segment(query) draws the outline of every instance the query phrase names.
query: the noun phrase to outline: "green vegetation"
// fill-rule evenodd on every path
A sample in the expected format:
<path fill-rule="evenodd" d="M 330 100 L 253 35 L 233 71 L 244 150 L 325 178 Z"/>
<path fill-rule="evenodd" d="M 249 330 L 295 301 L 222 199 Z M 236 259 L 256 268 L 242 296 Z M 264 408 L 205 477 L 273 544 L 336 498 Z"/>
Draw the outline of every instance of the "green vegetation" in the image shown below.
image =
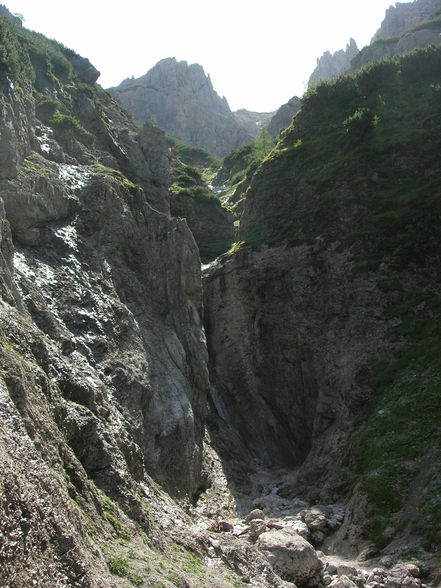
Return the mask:
<path fill-rule="evenodd" d="M 441 48 L 430 47 L 392 60 L 372 64 L 353 76 L 343 76 L 309 90 L 303 100 L 302 108 L 291 126 L 281 134 L 280 140 L 253 178 L 253 188 L 248 196 L 251 200 L 250 209 L 265 211 L 246 225 L 261 234 L 263 242 L 273 245 L 284 242 L 294 245 L 314 241 L 319 235 L 327 242 L 339 240 L 344 247 L 353 247 L 360 269 L 374 269 L 386 257 L 389 264 L 398 268 L 411 262 L 419 263 L 428 256 L 436 255 L 439 246 L 437 218 L 441 212 L 440 186 L 441 172 L 437 160 L 441 145 Z M 250 236 L 241 232 L 240 238 L 249 243 Z"/>
<path fill-rule="evenodd" d="M 185 557 L 183 568 L 184 571 L 196 577 L 201 581 L 205 579 L 205 570 L 202 563 L 201 559 L 196 555 L 190 552 L 186 552 Z"/>
<path fill-rule="evenodd" d="M 130 581 L 133 586 L 142 586 L 144 583 L 144 579 L 141 575 L 134 571 L 133 571 L 127 558 L 120 554 L 112 553 L 107 560 L 107 564 L 111 573 L 118 576 L 126 578 Z"/>
<path fill-rule="evenodd" d="M 225 199 L 236 218 L 239 219 L 243 211 L 246 191 L 250 185 L 251 179 L 261 163 L 270 152 L 273 146 L 273 142 L 266 128 L 262 128 L 261 132 L 255 142 L 232 151 L 224 160 L 222 165 L 213 181 L 214 185 L 225 185 L 226 189 L 226 194 Z"/>
<path fill-rule="evenodd" d="M 95 171 L 115 180 L 119 183 L 126 189 L 130 191 L 137 191 L 137 186 L 132 182 L 120 171 L 109 167 L 97 162 L 92 165 L 92 167 Z"/>
<path fill-rule="evenodd" d="M 24 178 L 28 176 L 47 177 L 51 177 L 54 173 L 48 161 L 38 153 L 34 152 L 23 160 L 22 164 L 19 171 L 19 178 Z"/>
<path fill-rule="evenodd" d="M 124 556 L 115 554 L 110 556 L 107 563 L 110 570 L 112 574 L 117 575 L 125 578 L 128 574 L 130 569 L 128 560 Z"/>
<path fill-rule="evenodd" d="M 392 384 L 380 392 L 371 416 L 357 431 L 354 440 L 358 448 L 357 469 L 374 509 L 371 527 L 371 536 L 379 548 L 385 547 L 393 537 L 400 525 L 400 513 L 421 471 L 428 470 L 427 476 L 432 483 L 417 486 L 415 491 L 423 493 L 422 505 L 412 529 L 422 536 L 428 549 L 436 547 L 441 541 L 441 502 L 440 498 L 441 434 L 439 424 L 441 417 L 441 378 L 440 365 L 435 363 L 429 368 L 414 360 L 412 366 L 397 373 Z M 430 463 L 425 462 L 430 455 Z"/>
<path fill-rule="evenodd" d="M 178 160 L 177 159 L 173 167 L 174 181 L 170 189 L 172 196 L 177 197 L 187 196 L 188 197 L 201 200 L 218 200 L 209 189 L 202 177 L 200 171 L 196 168 L 185 164 Z"/>
<path fill-rule="evenodd" d="M 0 17 L 0 76 L 8 76 L 10 80 L 15 81 L 18 79 L 23 67 L 24 53 L 19 43 L 15 32 L 17 28 L 4 17 Z"/>
<path fill-rule="evenodd" d="M 49 118 L 48 124 L 55 129 L 66 130 L 70 130 L 78 134 L 82 135 L 86 135 L 88 134 L 77 118 L 71 115 L 62 114 L 56 111 L 50 119 Z"/>
<path fill-rule="evenodd" d="M 205 181 L 210 181 L 217 171 L 221 164 L 220 158 L 205 151 L 203 149 L 191 146 L 179 140 L 169 136 L 167 136 L 167 143 L 174 153 L 176 158 L 183 164 L 197 169 L 202 177 Z"/>
<path fill-rule="evenodd" d="M 130 539 L 131 535 L 130 531 L 126 525 L 121 521 L 119 512 L 118 507 L 108 496 L 104 496 L 101 501 L 104 514 L 109 523 L 111 524 L 118 538 L 124 540 L 128 541 Z"/>

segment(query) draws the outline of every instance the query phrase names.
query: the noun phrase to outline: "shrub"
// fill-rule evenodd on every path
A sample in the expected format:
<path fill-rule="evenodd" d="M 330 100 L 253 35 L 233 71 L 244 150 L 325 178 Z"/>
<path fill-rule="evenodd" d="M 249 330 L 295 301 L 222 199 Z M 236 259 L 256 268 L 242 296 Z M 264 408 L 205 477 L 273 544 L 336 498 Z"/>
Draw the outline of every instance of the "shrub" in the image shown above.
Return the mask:
<path fill-rule="evenodd" d="M 16 37 L 13 32 L 11 26 L 5 18 L 0 18 L 0 74 L 7 75 L 12 80 L 16 80 L 18 77 L 21 69 L 20 64 L 20 59 L 19 48 Z"/>
<path fill-rule="evenodd" d="M 366 66 L 361 69 L 356 78 L 360 92 L 364 96 L 368 96 L 372 93 L 384 92 L 393 82 L 396 78 L 398 70 L 397 64 L 391 59 L 381 59 Z"/>
<path fill-rule="evenodd" d="M 409 82 L 434 81 L 438 82 L 441 69 L 441 47 L 432 45 L 424 49 L 418 49 L 411 52 L 402 57 L 401 62 L 401 71 L 403 80 Z"/>
<path fill-rule="evenodd" d="M 369 108 L 363 107 L 358 109 L 350 116 L 343 121 L 343 125 L 347 133 L 353 136 L 360 137 L 370 130 L 374 128 L 378 122 L 378 119 Z"/>
<path fill-rule="evenodd" d="M 52 127 L 63 130 L 71 130 L 77 133 L 82 134 L 86 134 L 87 132 L 81 124 L 79 120 L 71 115 L 67 115 L 56 112 L 50 119 L 49 123 Z"/>

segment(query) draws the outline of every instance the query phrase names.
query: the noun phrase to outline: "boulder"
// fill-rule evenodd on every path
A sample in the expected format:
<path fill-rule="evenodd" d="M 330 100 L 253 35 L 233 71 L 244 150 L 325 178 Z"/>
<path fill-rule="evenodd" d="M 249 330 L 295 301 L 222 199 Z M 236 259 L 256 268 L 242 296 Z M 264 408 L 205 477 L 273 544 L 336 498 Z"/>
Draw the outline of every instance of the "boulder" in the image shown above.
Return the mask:
<path fill-rule="evenodd" d="M 288 529 L 281 530 L 271 530 L 261 534 L 258 540 L 258 546 L 260 550 L 264 552 L 274 571 L 284 579 L 295 582 L 305 582 L 311 579 L 320 571 L 322 564 L 311 544 L 295 532 Z"/>
<path fill-rule="evenodd" d="M 329 585 L 330 588 L 357 588 L 357 584 L 356 584 L 348 577 L 344 575 L 333 580 Z"/>
<path fill-rule="evenodd" d="M 245 522 L 248 523 L 254 519 L 264 519 L 265 517 L 263 510 L 259 509 L 253 509 L 247 516 L 245 519 Z"/>

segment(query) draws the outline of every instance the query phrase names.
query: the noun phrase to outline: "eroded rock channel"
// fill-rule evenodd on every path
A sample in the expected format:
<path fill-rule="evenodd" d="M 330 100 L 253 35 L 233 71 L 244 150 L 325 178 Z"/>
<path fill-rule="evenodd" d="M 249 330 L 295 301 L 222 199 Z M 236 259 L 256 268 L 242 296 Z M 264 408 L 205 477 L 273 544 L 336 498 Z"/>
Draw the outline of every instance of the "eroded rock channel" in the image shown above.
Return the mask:
<path fill-rule="evenodd" d="M 365 174 L 354 189 L 348 178 L 335 173 L 333 193 L 341 198 L 322 219 L 324 185 L 314 183 L 302 158 L 309 141 L 298 133 L 314 130 L 331 102 L 315 95 L 302 106 L 297 123 L 283 134 L 277 147 L 247 175 L 240 202 L 243 212 L 236 246 L 201 271 L 200 250 L 181 210 L 190 210 L 194 233 L 206 237 L 193 196 L 205 191 L 201 175 L 184 166 L 173 171 L 187 182 L 187 200 L 171 201 L 171 152 L 163 131 L 147 123 L 140 129 L 96 82 L 99 74 L 86 58 L 27 30 L 2 7 L 0 29 L 6 48 L 0 67 L 0 584 L 6 588 L 213 587 L 389 588 L 435 586 L 439 579 L 437 520 L 439 372 L 435 345 L 439 312 L 439 216 L 435 201 L 418 201 L 418 211 L 431 204 L 435 212 L 415 221 L 376 211 L 371 218 L 371 185 L 380 185 L 386 173 L 353 164 Z M 398 146 L 392 169 L 400 169 L 400 182 L 416 182 L 425 194 L 434 195 L 439 177 L 437 112 L 439 87 L 438 52 L 421 56 L 425 69 L 404 61 L 392 71 L 402 94 L 421 68 L 426 74 L 416 85 L 426 90 L 417 106 L 431 123 L 423 127 L 431 157 L 422 149 L 404 158 L 410 139 Z M 205 240 L 207 258 L 231 244 L 233 216 L 216 201 L 208 206 L 210 223 L 229 228 L 216 233 L 216 246 Z M 340 101 L 347 110 L 347 95 L 362 102 L 364 77 L 351 80 Z M 343 129 L 337 145 L 358 155 L 347 136 L 357 125 L 337 121 L 330 130 Z M 387 364 L 411 348 L 420 353 L 392 370 Z M 377 235 L 392 217 L 396 230 Z M 363 242 L 374 249 L 364 258 Z M 178 198 L 183 186 L 178 182 L 173 197 Z M 346 109 L 341 120 L 355 120 Z"/>

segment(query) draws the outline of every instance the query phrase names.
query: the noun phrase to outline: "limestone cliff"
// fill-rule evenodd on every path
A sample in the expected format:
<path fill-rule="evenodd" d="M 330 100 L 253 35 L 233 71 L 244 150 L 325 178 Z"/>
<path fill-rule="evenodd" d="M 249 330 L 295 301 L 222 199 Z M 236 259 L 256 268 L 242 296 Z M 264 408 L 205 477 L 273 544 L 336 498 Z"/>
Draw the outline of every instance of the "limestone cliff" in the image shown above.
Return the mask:
<path fill-rule="evenodd" d="M 152 476 L 174 496 L 192 498 L 201 483 L 202 445 L 208 385 L 207 360 L 202 324 L 202 296 L 198 250 L 186 223 L 169 217 L 168 152 L 162 131 L 147 125 L 140 131 L 104 91 L 95 84 L 90 63 L 57 44 L 0 18 L 0 30 L 5 48 L 0 73 L 1 94 L 0 153 L 1 232 L 0 383 L 2 422 L 0 457 L 1 561 L 0 584 L 19 587 L 28 585 L 115 586 L 109 571 L 116 553 L 111 534 L 136 537 L 152 528 Z"/>
<path fill-rule="evenodd" d="M 263 127 L 267 127 L 275 113 L 273 112 L 260 113 L 251 111 L 245 109 L 241 109 L 234 112 L 234 116 L 239 123 L 248 133 L 252 138 L 252 139 L 256 139 L 260 132 Z"/>
<path fill-rule="evenodd" d="M 412 4 L 397 4 L 394 12 L 392 8 L 387 13 L 382 26 L 375 36 L 370 45 L 362 49 L 358 55 L 353 59 L 351 66 L 353 70 L 357 69 L 373 61 L 391 57 L 431 45 L 441 45 L 441 2 L 424 2 L 420 3 L 417 1 Z M 392 36 L 386 36 L 389 32 Z"/>
<path fill-rule="evenodd" d="M 415 0 L 412 2 L 397 2 L 389 7 L 386 11 L 385 17 L 380 27 L 372 38 L 372 42 L 393 37 L 401 36 L 403 32 L 427 19 L 437 10 L 441 7 L 440 0 Z"/>
<path fill-rule="evenodd" d="M 317 59 L 317 65 L 310 77 L 308 83 L 308 88 L 322 81 L 329 80 L 349 70 L 351 66 L 351 61 L 359 52 L 356 42 L 351 38 L 345 49 L 340 50 L 332 54 L 327 50 L 321 57 Z"/>
<path fill-rule="evenodd" d="M 220 98 L 213 88 L 210 78 L 199 64 L 188 64 L 184 61 L 178 62 L 173 57 L 162 60 L 143 76 L 136 79 L 126 79 L 118 86 L 109 90 L 113 97 L 129 112 L 133 114 L 135 121 L 141 124 L 154 121 L 168 134 L 194 146 L 202 148 L 212 153 L 223 156 L 233 149 L 252 140 L 252 136 L 238 122 L 231 111 L 225 98 Z"/>

